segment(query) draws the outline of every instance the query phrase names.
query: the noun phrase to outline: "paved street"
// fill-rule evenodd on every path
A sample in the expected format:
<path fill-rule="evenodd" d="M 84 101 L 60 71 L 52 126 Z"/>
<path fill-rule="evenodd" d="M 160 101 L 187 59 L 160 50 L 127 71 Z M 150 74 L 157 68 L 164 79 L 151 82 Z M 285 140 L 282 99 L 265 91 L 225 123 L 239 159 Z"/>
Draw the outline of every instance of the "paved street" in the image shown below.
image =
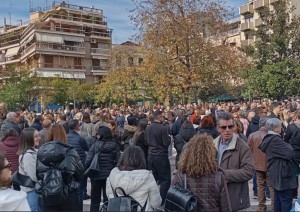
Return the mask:
<path fill-rule="evenodd" d="M 253 180 L 249 181 L 249 187 L 250 195 L 251 207 L 242 211 L 256 211 L 257 209 L 258 203 L 257 199 L 253 199 L 253 193 L 252 186 L 253 188 L 252 181 Z M 171 156 L 170 159 L 172 173 L 175 169 L 175 156 Z M 85 200 L 84 203 L 84 211 L 89 211 L 90 204 L 90 200 Z M 267 201 L 268 209 L 268 211 L 271 211 L 271 201 Z M 88 182 L 88 192 L 90 195 L 90 182 Z"/>

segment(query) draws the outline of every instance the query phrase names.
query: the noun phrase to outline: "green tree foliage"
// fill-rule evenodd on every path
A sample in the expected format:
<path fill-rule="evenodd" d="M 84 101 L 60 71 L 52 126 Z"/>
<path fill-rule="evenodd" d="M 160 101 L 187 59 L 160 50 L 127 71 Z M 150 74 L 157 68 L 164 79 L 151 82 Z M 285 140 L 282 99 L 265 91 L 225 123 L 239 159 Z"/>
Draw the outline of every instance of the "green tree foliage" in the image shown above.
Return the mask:
<path fill-rule="evenodd" d="M 37 89 L 38 85 L 39 79 L 37 75 L 32 73 L 26 69 L 18 69 L 13 66 L 9 66 L 7 70 L 5 76 L 2 76 L 5 82 L 4 82 L 0 91 L 0 98 L 2 102 L 6 103 L 8 110 L 17 110 L 23 107 L 28 108 L 28 107 L 33 99 L 35 97 L 39 94 L 39 90 Z"/>
<path fill-rule="evenodd" d="M 292 15 L 294 10 L 293 6 L 287 1 L 280 1 L 274 5 L 274 10 L 271 11 L 268 7 L 263 8 L 258 11 L 261 18 L 264 24 L 258 27 L 258 29 L 254 34 L 256 37 L 256 42 L 254 47 L 248 47 L 246 53 L 254 59 L 255 67 L 247 72 L 246 76 L 248 79 L 246 84 L 248 89 L 246 93 L 252 92 L 250 94 L 276 99 L 281 99 L 287 96 L 295 95 L 300 93 L 300 86 L 299 88 L 300 77 L 300 21 L 299 17 Z"/>

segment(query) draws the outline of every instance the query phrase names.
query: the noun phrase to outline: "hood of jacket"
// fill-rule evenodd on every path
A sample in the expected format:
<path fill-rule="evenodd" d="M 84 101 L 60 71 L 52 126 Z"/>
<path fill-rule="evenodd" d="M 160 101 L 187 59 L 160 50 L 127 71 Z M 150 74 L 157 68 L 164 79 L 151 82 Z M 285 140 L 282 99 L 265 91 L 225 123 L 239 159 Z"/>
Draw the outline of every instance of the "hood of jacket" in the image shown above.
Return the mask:
<path fill-rule="evenodd" d="M 72 148 L 72 147 L 68 145 L 58 141 L 53 141 L 46 143 L 41 146 L 38 151 L 37 158 L 40 162 L 47 166 L 50 166 L 51 164 L 55 164 L 59 163 L 65 159 L 66 154 L 68 150 Z"/>
<path fill-rule="evenodd" d="M 117 138 L 115 136 L 113 139 L 106 141 L 101 141 L 97 142 L 98 149 L 99 148 L 100 148 L 102 153 L 109 153 L 114 151 L 119 148 L 119 142 Z"/>
<path fill-rule="evenodd" d="M 192 124 L 191 127 L 181 127 L 179 133 L 183 139 L 185 141 L 189 141 L 196 133 L 195 129 L 194 128 Z"/>
<path fill-rule="evenodd" d="M 260 118 L 260 117 L 256 115 L 252 118 L 251 123 L 252 123 L 256 125 L 257 124 L 258 126 Z"/>
<path fill-rule="evenodd" d="M 263 139 L 262 143 L 257 147 L 261 150 L 261 151 L 265 153 L 267 149 L 268 146 L 272 140 L 273 138 L 274 140 L 274 136 L 278 136 L 280 135 L 272 134 L 267 134 Z"/>
<path fill-rule="evenodd" d="M 137 129 L 137 127 L 133 125 L 125 125 L 124 129 L 130 132 L 134 133 Z"/>
<path fill-rule="evenodd" d="M 150 176 L 151 172 L 147 170 L 142 170 L 124 171 L 120 171 L 116 166 L 111 172 L 109 177 L 109 181 L 111 185 L 114 189 L 117 187 L 122 187 L 126 193 L 127 194 L 129 195 L 140 188 L 147 180 Z"/>
<path fill-rule="evenodd" d="M 9 136 L 7 137 L 3 140 L 2 141 L 6 146 L 10 147 L 14 147 L 19 146 L 20 141 L 18 136 Z"/>

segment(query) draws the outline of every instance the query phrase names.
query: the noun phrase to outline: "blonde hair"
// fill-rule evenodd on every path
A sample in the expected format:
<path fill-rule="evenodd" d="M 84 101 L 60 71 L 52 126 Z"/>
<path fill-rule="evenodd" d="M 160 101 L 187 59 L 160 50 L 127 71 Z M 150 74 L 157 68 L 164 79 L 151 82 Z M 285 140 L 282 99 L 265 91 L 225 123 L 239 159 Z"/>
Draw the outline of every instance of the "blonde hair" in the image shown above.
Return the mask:
<path fill-rule="evenodd" d="M 201 176 L 207 174 L 211 174 L 217 171 L 216 150 L 213 143 L 213 138 L 205 133 L 200 135 L 196 135 L 190 139 L 179 161 L 179 169 L 182 173 L 186 173 L 190 176 L 195 177 Z"/>

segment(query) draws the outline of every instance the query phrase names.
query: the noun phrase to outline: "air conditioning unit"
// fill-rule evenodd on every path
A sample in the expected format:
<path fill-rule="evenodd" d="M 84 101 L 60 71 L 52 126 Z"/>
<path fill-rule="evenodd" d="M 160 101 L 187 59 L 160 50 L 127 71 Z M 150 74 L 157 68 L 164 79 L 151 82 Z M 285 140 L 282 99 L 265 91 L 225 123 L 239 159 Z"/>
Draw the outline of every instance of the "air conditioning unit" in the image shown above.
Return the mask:
<path fill-rule="evenodd" d="M 91 39 L 91 43 L 96 43 L 96 39 Z"/>

